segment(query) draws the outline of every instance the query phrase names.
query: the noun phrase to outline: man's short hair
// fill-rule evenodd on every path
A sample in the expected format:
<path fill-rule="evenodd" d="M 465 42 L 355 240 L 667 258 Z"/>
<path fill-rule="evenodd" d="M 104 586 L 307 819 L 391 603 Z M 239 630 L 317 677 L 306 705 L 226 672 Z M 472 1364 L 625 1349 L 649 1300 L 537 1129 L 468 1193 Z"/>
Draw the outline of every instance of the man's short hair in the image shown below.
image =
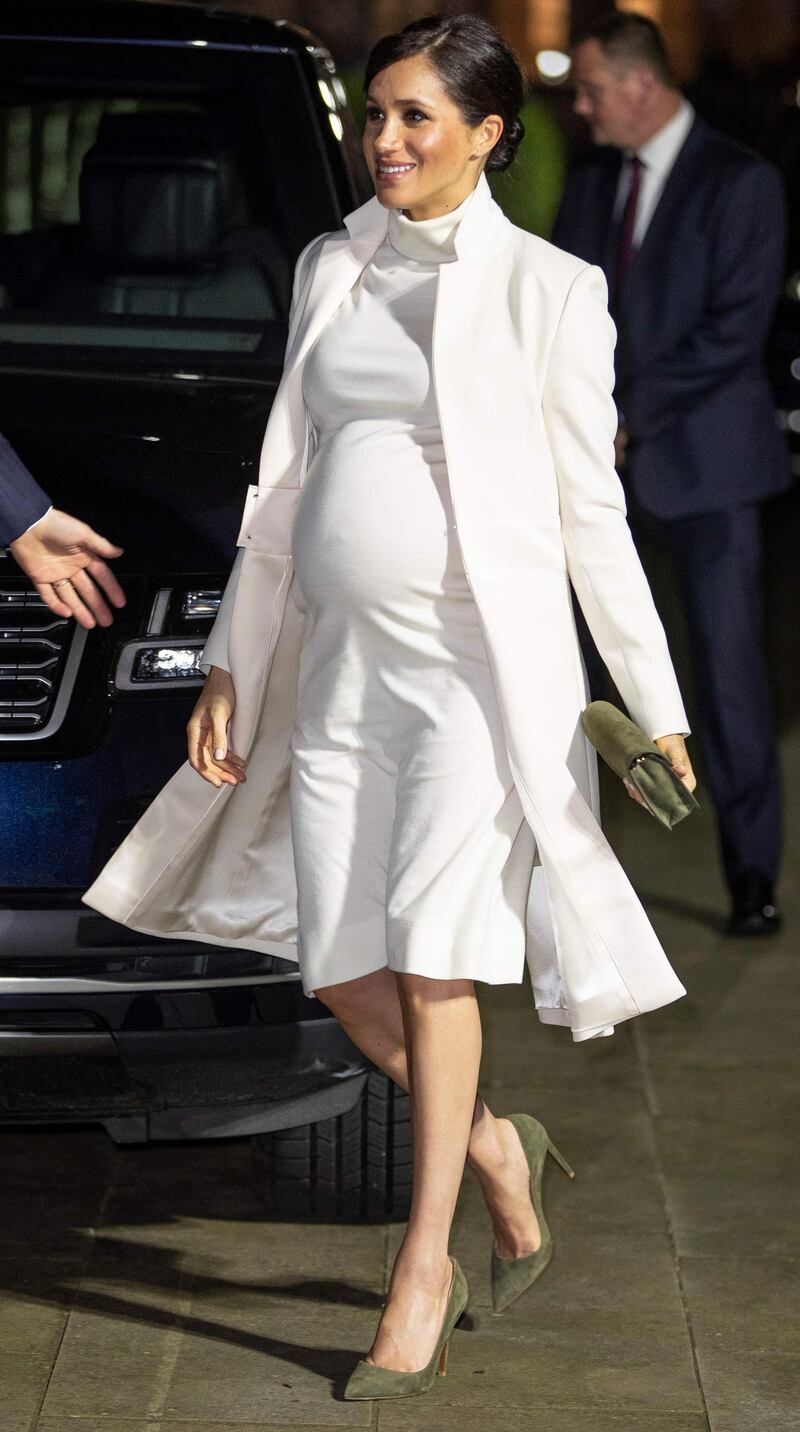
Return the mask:
<path fill-rule="evenodd" d="M 626 68 L 630 63 L 647 65 L 661 82 L 670 87 L 676 87 L 676 80 L 669 55 L 661 32 L 657 25 L 647 17 L 635 12 L 621 12 L 616 10 L 601 17 L 580 35 L 578 43 L 595 39 L 609 60 L 619 62 Z"/>

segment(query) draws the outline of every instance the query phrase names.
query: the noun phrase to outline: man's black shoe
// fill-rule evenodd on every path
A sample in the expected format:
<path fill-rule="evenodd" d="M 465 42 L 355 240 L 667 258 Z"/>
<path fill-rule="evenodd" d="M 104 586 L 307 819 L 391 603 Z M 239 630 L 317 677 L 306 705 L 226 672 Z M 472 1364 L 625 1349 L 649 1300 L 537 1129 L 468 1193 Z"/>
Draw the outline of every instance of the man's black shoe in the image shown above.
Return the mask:
<path fill-rule="evenodd" d="M 772 883 L 758 871 L 748 871 L 732 882 L 732 911 L 725 929 L 726 934 L 736 936 L 760 936 L 774 934 L 780 930 L 782 922 L 781 917 L 774 904 Z"/>

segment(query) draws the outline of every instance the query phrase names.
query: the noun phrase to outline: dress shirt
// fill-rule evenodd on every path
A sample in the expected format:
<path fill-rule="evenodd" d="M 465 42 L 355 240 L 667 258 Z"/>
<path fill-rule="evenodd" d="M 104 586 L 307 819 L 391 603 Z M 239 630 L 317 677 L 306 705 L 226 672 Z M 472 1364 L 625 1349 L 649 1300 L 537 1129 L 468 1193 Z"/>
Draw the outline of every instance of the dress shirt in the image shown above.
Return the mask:
<path fill-rule="evenodd" d="M 686 99 L 681 98 L 679 110 L 651 139 L 634 151 L 626 151 L 618 183 L 614 213 L 615 224 L 619 222 L 631 184 L 632 170 L 631 161 L 635 152 L 643 164 L 634 233 L 634 249 L 641 245 L 667 179 L 694 122 L 695 110 Z"/>

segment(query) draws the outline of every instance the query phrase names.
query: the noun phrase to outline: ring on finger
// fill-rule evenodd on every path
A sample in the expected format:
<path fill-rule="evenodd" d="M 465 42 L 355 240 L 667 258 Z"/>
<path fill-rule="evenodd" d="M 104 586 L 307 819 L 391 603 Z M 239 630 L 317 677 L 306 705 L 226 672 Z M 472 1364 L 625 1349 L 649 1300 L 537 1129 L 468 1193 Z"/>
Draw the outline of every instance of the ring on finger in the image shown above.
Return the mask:
<path fill-rule="evenodd" d="M 71 579 L 67 578 L 57 580 L 51 584 L 53 590 L 57 590 L 59 588 L 65 585 L 72 585 Z"/>

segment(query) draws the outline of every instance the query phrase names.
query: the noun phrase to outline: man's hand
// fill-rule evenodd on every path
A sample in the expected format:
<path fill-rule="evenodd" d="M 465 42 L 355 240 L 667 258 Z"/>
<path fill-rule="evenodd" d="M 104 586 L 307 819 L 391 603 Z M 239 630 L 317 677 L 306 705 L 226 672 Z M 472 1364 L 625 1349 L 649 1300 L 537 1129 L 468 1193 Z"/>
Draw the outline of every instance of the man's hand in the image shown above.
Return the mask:
<path fill-rule="evenodd" d="M 122 608 L 126 601 L 124 593 L 105 560 L 119 557 L 122 551 L 79 520 L 53 508 L 29 530 L 9 545 L 16 561 L 33 583 L 48 608 L 61 617 L 73 617 L 84 628 L 112 625 L 113 617 L 103 593 L 115 607 Z"/>

